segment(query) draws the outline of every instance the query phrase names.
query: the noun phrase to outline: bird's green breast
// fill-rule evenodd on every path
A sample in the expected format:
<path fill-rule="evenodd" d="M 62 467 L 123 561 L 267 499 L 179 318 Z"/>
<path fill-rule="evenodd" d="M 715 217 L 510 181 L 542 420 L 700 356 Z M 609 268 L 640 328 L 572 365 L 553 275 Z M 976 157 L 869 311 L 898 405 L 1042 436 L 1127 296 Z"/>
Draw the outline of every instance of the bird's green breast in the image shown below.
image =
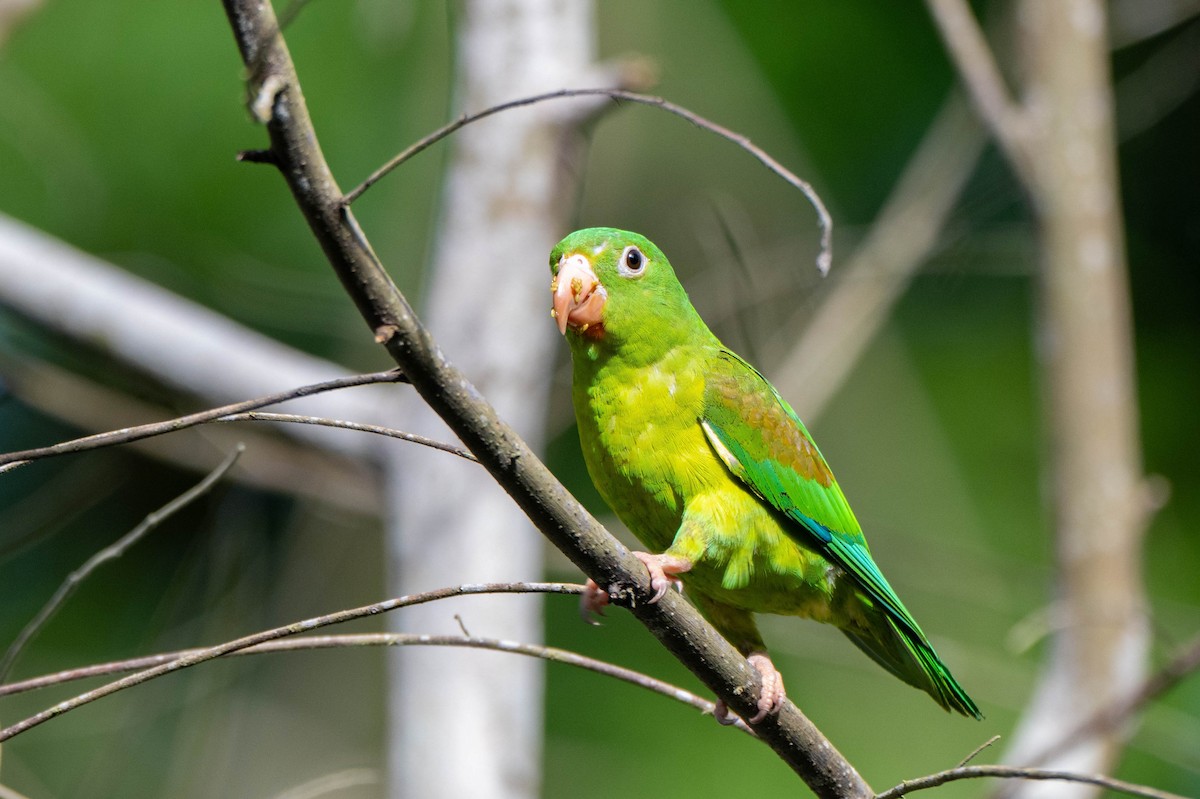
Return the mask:
<path fill-rule="evenodd" d="M 645 545 L 660 552 L 671 544 L 688 500 L 706 485 L 722 477 L 698 422 L 703 402 L 704 384 L 700 361 L 683 348 L 676 348 L 659 361 L 638 367 L 594 348 L 576 348 L 573 393 L 584 458 L 590 475 L 603 497 Z"/>
<path fill-rule="evenodd" d="M 777 517 L 735 479 L 713 450 L 701 427 L 708 360 L 702 347 L 675 347 L 653 363 L 634 365 L 597 345 L 579 341 L 573 348 L 574 368 L 573 395 L 583 454 L 590 476 L 607 503 L 647 548 L 658 553 L 671 547 L 689 506 L 692 517 L 705 520 L 695 548 L 684 553 L 695 565 L 683 578 L 690 588 L 730 605 L 756 611 L 803 615 L 821 619 L 826 616 L 831 587 L 827 562 L 796 544 L 783 530 Z"/>

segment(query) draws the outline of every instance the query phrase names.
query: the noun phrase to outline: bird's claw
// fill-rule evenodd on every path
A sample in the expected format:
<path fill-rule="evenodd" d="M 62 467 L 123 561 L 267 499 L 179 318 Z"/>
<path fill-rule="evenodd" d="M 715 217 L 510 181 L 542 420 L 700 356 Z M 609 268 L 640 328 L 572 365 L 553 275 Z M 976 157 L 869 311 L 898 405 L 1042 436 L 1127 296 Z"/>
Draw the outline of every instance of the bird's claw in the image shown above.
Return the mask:
<path fill-rule="evenodd" d="M 785 697 L 785 693 L 781 674 L 775 668 L 769 657 L 764 653 L 755 652 L 748 656 L 747 660 L 760 675 L 760 692 L 757 704 L 758 713 L 747 721 L 751 725 L 760 723 L 770 715 L 778 714 L 782 708 Z M 715 703 L 714 716 L 720 724 L 727 726 L 736 724 L 739 718 L 730 711 L 724 700 L 718 698 Z"/>
<path fill-rule="evenodd" d="M 766 653 L 756 652 L 748 656 L 747 660 L 760 673 L 760 693 L 757 705 L 759 712 L 749 720 L 749 724 L 758 724 L 771 715 L 778 714 L 782 708 L 786 696 L 782 677 Z"/>
<path fill-rule="evenodd" d="M 714 716 L 718 723 L 724 726 L 731 726 L 736 724 L 738 720 L 737 716 L 729 711 L 728 707 L 722 699 L 718 698 L 715 703 L 714 711 Z"/>
<path fill-rule="evenodd" d="M 688 571 L 693 567 L 690 560 L 677 556 L 662 554 L 654 554 L 637 551 L 631 553 L 640 560 L 646 567 L 650 576 L 653 593 L 649 601 L 651 605 L 661 600 L 672 586 L 682 591 L 682 581 L 675 575 Z"/>
<path fill-rule="evenodd" d="M 580 598 L 580 614 L 584 622 L 597 627 L 600 623 L 595 617 L 601 617 L 605 615 L 603 611 L 604 607 L 610 604 L 610 593 L 602 588 L 593 580 L 589 578 L 586 582 Z"/>
<path fill-rule="evenodd" d="M 672 586 L 682 591 L 682 583 L 676 575 L 688 571 L 692 566 L 691 561 L 685 558 L 663 554 L 658 555 L 635 551 L 633 553 L 646 567 L 650 575 L 653 594 L 648 603 L 653 604 L 659 601 Z M 580 600 L 580 614 L 584 621 L 593 625 L 599 624 L 595 617 L 604 615 L 603 608 L 611 603 L 615 593 L 620 589 L 615 585 L 609 590 L 604 590 L 593 580 L 589 578 L 586 582 Z"/>

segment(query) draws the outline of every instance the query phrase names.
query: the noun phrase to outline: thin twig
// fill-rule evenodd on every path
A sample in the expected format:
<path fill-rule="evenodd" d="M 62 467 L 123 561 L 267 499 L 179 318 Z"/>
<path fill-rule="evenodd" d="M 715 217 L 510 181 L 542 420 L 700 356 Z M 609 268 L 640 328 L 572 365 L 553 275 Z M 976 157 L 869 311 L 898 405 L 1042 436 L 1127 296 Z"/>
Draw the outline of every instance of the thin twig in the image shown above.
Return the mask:
<path fill-rule="evenodd" d="M 957 764 L 954 768 L 962 768 L 968 764 L 986 749 L 1001 739 L 1001 735 L 997 734 L 978 746 Z"/>
<path fill-rule="evenodd" d="M 0 473 L 32 460 L 123 444 L 192 427 L 235 413 L 249 411 L 262 407 L 327 391 L 356 386 L 381 383 L 408 383 L 407 379 L 398 369 L 388 371 L 356 375 L 316 383 L 250 400 L 214 408 L 169 420 L 100 433 L 45 447 L 0 454 Z"/>
<path fill-rule="evenodd" d="M 420 435 L 382 426 L 318 417 L 266 412 L 247 412 L 232 414 L 216 419 L 217 422 L 261 421 L 306 424 L 324 426 L 371 433 L 399 439 L 449 453 L 472 462 L 478 462 L 476 457 L 464 448 Z"/>
<path fill-rule="evenodd" d="M 469 636 L 404 634 L 398 633 L 367 633 L 360 634 L 305 636 L 270 641 L 228 653 L 227 657 L 308 650 L 378 646 L 434 646 L 476 648 L 518 654 L 573 666 L 624 681 L 690 706 L 710 716 L 714 710 L 714 703 L 684 689 L 642 673 L 560 648 L 496 639 Z M 204 651 L 196 648 L 82 667 L 0 686 L 0 696 L 12 695 L 92 677 L 132 671 L 156 666 Z M 738 719 L 736 725 L 741 731 L 754 735 L 748 725 Z M 570 586 L 581 591 L 583 586 Z"/>
<path fill-rule="evenodd" d="M 210 647 L 192 651 L 183 656 L 143 670 L 72 698 L 0 730 L 0 743 L 29 729 L 93 701 L 168 673 L 176 671 L 259 644 L 283 638 L 334 624 L 375 615 L 392 610 L 455 596 L 503 593 L 559 593 L 578 594 L 581 589 L 578 585 L 555 583 L 484 583 L 451 587 L 405 596 L 312 618 L 256 633 Z"/>
<path fill-rule="evenodd" d="M 343 204 L 348 206 L 385 175 L 412 157 L 465 126 L 497 113 L 550 100 L 587 96 L 606 96 L 618 101 L 624 101 L 656 107 L 682 118 L 701 128 L 737 145 L 748 152 L 768 169 L 804 194 L 817 213 L 821 232 L 821 249 L 816 260 L 818 268 L 822 275 L 828 274 L 832 261 L 832 219 L 822 200 L 811 184 L 801 179 L 745 136 L 718 124 L 684 107 L 668 101 L 661 97 L 612 88 L 589 88 L 585 89 L 564 89 L 517 99 L 496 105 L 472 114 L 465 114 L 414 143 L 373 172 L 359 185 L 344 195 Z"/>
<path fill-rule="evenodd" d="M 902 782 L 896 786 L 878 795 L 875 799 L 897 799 L 913 792 L 935 787 L 958 780 L 991 777 L 1012 779 L 1065 781 L 1095 785 L 1125 794 L 1153 799 L 1189 799 L 1184 796 L 1099 775 L 1080 774 L 1064 771 L 1033 769 L 994 765 L 961 767 Z"/>
<path fill-rule="evenodd" d="M 22 650 L 39 632 L 86 579 L 102 564 L 120 557 L 130 548 L 163 522 L 204 494 L 230 470 L 246 448 L 240 442 L 231 454 L 201 481 L 157 510 L 147 515 L 142 522 L 115 542 L 96 553 L 68 576 L 49 600 L 21 631 L 0 660 L 0 683 L 4 680 Z"/>

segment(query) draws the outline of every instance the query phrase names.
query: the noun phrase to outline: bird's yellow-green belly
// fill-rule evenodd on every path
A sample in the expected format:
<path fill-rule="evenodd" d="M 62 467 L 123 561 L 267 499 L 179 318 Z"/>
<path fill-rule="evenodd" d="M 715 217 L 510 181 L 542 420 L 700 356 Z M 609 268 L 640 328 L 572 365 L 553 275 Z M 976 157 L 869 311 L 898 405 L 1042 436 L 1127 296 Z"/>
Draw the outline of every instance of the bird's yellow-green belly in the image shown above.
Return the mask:
<path fill-rule="evenodd" d="M 576 407 L 585 461 L 592 479 L 608 504 L 650 551 L 670 551 L 692 560 L 693 568 L 681 577 L 688 589 L 725 604 L 753 611 L 806 616 L 822 620 L 828 613 L 832 576 L 826 560 L 803 548 L 784 532 L 776 516 L 733 475 L 715 454 L 700 425 L 702 380 L 690 378 L 686 370 L 668 373 L 657 369 L 638 380 L 606 381 L 602 377 L 585 387 L 576 386 Z"/>

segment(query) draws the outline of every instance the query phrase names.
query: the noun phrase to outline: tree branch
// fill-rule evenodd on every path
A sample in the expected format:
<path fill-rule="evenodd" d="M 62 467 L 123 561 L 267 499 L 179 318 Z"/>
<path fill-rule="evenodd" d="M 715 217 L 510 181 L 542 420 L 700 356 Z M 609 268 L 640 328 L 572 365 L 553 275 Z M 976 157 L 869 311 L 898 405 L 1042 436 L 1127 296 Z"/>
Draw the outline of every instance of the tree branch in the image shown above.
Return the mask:
<path fill-rule="evenodd" d="M 1152 799 L 1189 799 L 1184 796 L 1099 775 L 1091 775 L 1068 772 L 995 765 L 961 767 L 906 781 L 878 795 L 875 799 L 898 799 L 914 792 L 961 780 L 988 777 L 1044 781 L 1062 781 L 1094 785 L 1130 795 Z"/>
<path fill-rule="evenodd" d="M 394 369 L 389 371 L 357 375 L 325 381 L 254 399 L 210 409 L 170 420 L 101 433 L 45 447 L 0 454 L 0 474 L 32 460 L 112 446 L 189 428 L 235 414 L 294 399 L 336 389 L 379 383 L 408 383 L 402 372 Z"/>
<path fill-rule="evenodd" d="M 1106 9 L 1102 0 L 1080 0 L 1069 4 L 1027 0 L 1017 4 L 1019 51 L 1024 60 L 1023 102 L 1015 108 L 971 11 L 963 0 L 926 0 L 948 48 L 976 104 L 1029 195 L 1039 229 L 1041 257 L 1037 353 L 1045 389 L 1043 416 L 1052 472 L 1058 604 L 1064 621 L 1052 640 L 1041 677 L 1006 758 L 1021 764 L 1065 740 L 1067 734 L 1142 683 L 1149 640 L 1141 565 L 1141 541 L 1151 507 L 1142 474 L 1134 368 L 1133 334 L 1118 181 Z M 1073 741 L 1048 765 L 1090 772 L 1109 771 L 1127 737 L 1127 730 L 1112 729 L 1105 735 Z M 1040 796 L 1049 794 L 1029 786 L 1004 786 L 1002 795 Z M 1059 786 L 1054 796 L 1087 797 L 1096 793 L 1092 788 Z"/>
<path fill-rule="evenodd" d="M 258 421 L 316 425 L 369 433 L 394 438 L 452 454 L 472 462 L 478 462 L 476 457 L 461 447 L 424 436 L 378 425 L 366 424 L 356 422 L 301 415 L 264 412 L 245 412 L 223 416 L 213 421 L 225 423 L 248 421 Z"/>
<path fill-rule="evenodd" d="M 325 774 L 292 787 L 269 798 L 271 799 L 314 799 L 329 795 L 339 794 L 346 789 L 359 786 L 376 785 L 380 780 L 378 770 L 366 768 L 352 768 Z"/>
<path fill-rule="evenodd" d="M 394 598 L 364 606 L 347 609 L 259 632 L 210 647 L 192 650 L 180 657 L 163 662 L 67 700 L 0 730 L 0 743 L 47 721 L 91 702 L 166 674 L 261 644 L 324 627 L 407 607 L 456 596 L 505 593 L 555 593 L 578 594 L 581 589 L 577 585 L 557 583 L 491 583 L 463 585 Z"/>
<path fill-rule="evenodd" d="M 393 633 L 366 633 L 338 635 L 302 636 L 270 641 L 228 653 L 224 657 L 312 650 L 386 646 L 425 646 L 474 648 L 521 655 L 564 664 L 587 670 L 632 684 L 690 706 L 707 715 L 713 715 L 714 703 L 691 692 L 640 672 L 560 648 L 484 637 Z M 0 686 L 0 696 L 13 695 L 83 679 L 150 668 L 202 652 L 203 648 L 194 648 L 76 668 Z M 749 726 L 738 718 L 736 726 L 745 733 L 755 735 Z M 566 587 L 582 591 L 582 585 L 571 585 Z M 554 593 L 572 593 L 567 590 Z"/>
<path fill-rule="evenodd" d="M 926 0 L 927 7 L 939 29 L 944 42 L 973 103 L 994 134 L 999 145 L 1014 168 L 1025 180 L 1032 176 L 1028 161 L 1026 141 L 1030 132 L 1026 109 L 1012 100 L 1002 75 L 982 30 L 965 0 Z"/>
<path fill-rule="evenodd" d="M 288 51 L 278 32 L 269 3 L 252 0 L 223 0 L 246 67 L 251 96 L 271 95 L 271 114 L 265 122 L 276 161 L 312 231 L 367 324 L 410 379 L 417 392 L 429 403 L 539 528 L 566 556 L 601 585 L 613 586 L 651 632 L 739 715 L 755 714 L 759 680 L 745 659 L 681 597 L 669 592 L 658 604 L 649 604 L 649 581 L 643 566 L 575 501 L 510 427 L 502 422 L 460 371 L 449 364 L 381 265 L 347 206 L 319 148 Z M 869 786 L 796 707 L 788 702 L 782 712 L 757 726 L 758 734 L 822 797 L 871 796 Z"/>

